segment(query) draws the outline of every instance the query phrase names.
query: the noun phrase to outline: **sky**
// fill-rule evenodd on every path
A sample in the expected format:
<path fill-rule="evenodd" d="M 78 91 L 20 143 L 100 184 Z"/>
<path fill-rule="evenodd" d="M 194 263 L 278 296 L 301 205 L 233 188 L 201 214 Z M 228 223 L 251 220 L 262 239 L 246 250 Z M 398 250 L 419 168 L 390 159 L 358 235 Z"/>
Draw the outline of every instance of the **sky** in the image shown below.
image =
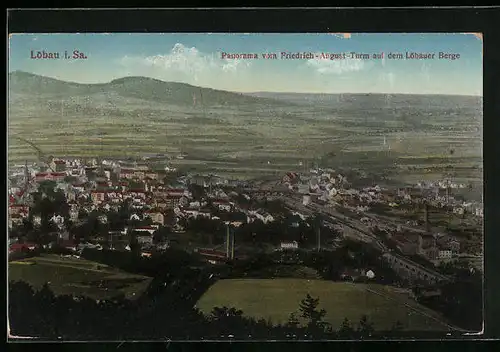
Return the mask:
<path fill-rule="evenodd" d="M 126 76 L 145 76 L 167 81 L 181 82 L 204 87 L 239 92 L 359 93 L 449 94 L 466 95 L 482 95 L 482 40 L 474 34 L 445 34 L 441 33 L 411 34 L 201 34 L 148 33 L 86 34 L 12 34 L 9 43 L 9 72 L 20 70 L 68 81 L 84 83 L 103 83 Z M 296 59 L 280 59 L 281 52 L 296 53 L 362 53 L 371 55 L 369 59 L 348 58 L 331 60 L 319 57 Z M 389 53 L 401 53 L 404 57 L 406 52 L 435 53 L 435 58 L 425 60 L 389 59 Z M 30 54 L 39 51 L 60 54 L 60 59 L 32 59 Z M 230 54 L 257 54 L 259 59 L 232 59 L 222 58 L 222 52 Z M 64 52 L 72 54 L 74 50 L 84 53 L 88 59 L 63 59 Z M 437 58 L 440 52 L 459 54 L 460 58 L 453 60 Z M 276 53 L 278 58 L 274 60 L 261 58 L 263 53 Z M 373 54 L 381 54 L 385 56 L 373 58 Z"/>

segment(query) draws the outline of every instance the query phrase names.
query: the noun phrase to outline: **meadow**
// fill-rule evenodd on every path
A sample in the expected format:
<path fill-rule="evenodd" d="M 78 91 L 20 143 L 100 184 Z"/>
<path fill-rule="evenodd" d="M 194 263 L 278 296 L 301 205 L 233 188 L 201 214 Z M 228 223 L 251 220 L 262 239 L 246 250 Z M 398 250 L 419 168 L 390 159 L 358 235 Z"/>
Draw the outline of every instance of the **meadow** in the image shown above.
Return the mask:
<path fill-rule="evenodd" d="M 346 317 L 355 327 L 364 313 L 373 323 L 376 330 L 390 329 L 396 321 L 400 321 L 406 331 L 446 331 L 454 329 L 446 324 L 438 314 L 420 305 L 410 298 L 408 294 L 393 287 L 374 284 L 366 284 L 299 279 L 231 279 L 217 281 L 201 298 L 196 305 L 204 314 L 208 314 L 216 306 L 228 306 L 243 310 L 244 315 L 259 319 L 269 320 L 275 323 L 287 323 L 290 313 L 298 311 L 300 302 L 308 293 L 314 297 L 318 297 L 320 301 L 319 309 L 323 308 L 328 312 L 324 320 L 331 324 L 333 328 L 338 329 Z"/>
<path fill-rule="evenodd" d="M 145 291 L 152 278 L 124 272 L 99 263 L 72 257 L 64 257 L 57 255 L 43 255 L 22 260 L 9 262 L 8 269 L 8 281 L 25 281 L 36 289 L 40 289 L 46 282 L 50 289 L 57 295 L 69 294 L 86 296 L 95 299 L 105 299 L 115 297 L 123 294 L 128 299 L 136 299 Z"/>

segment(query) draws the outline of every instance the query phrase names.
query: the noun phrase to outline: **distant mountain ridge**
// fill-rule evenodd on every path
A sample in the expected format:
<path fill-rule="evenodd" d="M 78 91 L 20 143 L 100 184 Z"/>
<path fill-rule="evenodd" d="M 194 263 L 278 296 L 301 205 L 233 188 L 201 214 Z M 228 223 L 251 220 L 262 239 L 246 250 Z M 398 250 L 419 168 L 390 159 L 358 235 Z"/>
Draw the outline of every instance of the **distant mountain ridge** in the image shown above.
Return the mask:
<path fill-rule="evenodd" d="M 162 103 L 169 103 L 179 105 L 191 105 L 195 103 L 209 106 L 218 105 L 259 104 L 266 102 L 281 105 L 286 103 L 268 98 L 254 97 L 238 93 L 195 86 L 189 84 L 176 82 L 168 82 L 148 77 L 132 76 L 119 78 L 106 83 L 89 84 L 69 82 L 22 71 L 9 72 L 9 93 L 42 95 L 52 98 L 63 98 L 67 96 L 90 96 L 101 93 L 113 93 L 125 98 L 131 98 Z"/>

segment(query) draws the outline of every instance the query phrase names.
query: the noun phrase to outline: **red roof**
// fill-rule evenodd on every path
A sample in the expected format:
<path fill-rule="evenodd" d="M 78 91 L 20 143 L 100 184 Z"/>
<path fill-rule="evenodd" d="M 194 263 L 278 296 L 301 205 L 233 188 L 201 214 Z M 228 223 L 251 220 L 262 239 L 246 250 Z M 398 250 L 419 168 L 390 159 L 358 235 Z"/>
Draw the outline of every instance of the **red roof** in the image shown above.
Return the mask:
<path fill-rule="evenodd" d="M 17 250 L 30 249 L 28 248 L 33 247 L 37 246 L 35 244 L 23 243 L 13 243 L 15 244 L 11 244 L 10 247 L 11 250 Z"/>
<path fill-rule="evenodd" d="M 214 203 L 212 204 L 230 204 L 228 200 L 216 200 L 212 202 Z"/>
<path fill-rule="evenodd" d="M 9 206 L 12 208 L 27 208 L 29 207 L 21 204 L 13 204 Z"/>
<path fill-rule="evenodd" d="M 225 252 L 208 249 L 201 249 L 197 252 L 201 255 L 205 256 L 214 257 L 222 259 L 226 259 L 226 254 Z"/>
<path fill-rule="evenodd" d="M 45 173 L 45 172 L 43 173 L 36 173 L 35 176 L 37 177 L 54 176 L 64 176 L 67 174 L 63 172 L 51 172 Z"/>
<path fill-rule="evenodd" d="M 66 161 L 62 160 L 55 160 L 54 163 L 57 164 L 66 164 Z"/>
<path fill-rule="evenodd" d="M 13 195 L 10 195 L 9 199 L 10 203 L 14 203 L 15 201 L 15 199 Z"/>
<path fill-rule="evenodd" d="M 64 247 L 73 247 L 75 246 L 75 242 L 72 240 L 64 240 L 60 242 L 60 245 Z"/>

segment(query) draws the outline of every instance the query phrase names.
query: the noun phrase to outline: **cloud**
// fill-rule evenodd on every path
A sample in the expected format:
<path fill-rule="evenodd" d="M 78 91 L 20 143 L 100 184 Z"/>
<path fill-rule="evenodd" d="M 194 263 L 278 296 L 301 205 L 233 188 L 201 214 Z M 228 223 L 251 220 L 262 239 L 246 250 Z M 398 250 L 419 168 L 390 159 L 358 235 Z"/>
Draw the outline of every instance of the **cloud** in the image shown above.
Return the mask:
<path fill-rule="evenodd" d="M 160 54 L 149 56 L 126 56 L 118 60 L 123 67 L 142 74 L 146 71 L 151 73 L 158 77 L 173 80 L 183 81 L 187 83 L 211 84 L 213 80 L 221 79 L 224 76 L 240 73 L 252 65 L 250 62 L 245 60 L 231 59 L 222 59 L 215 54 L 209 54 L 201 52 L 196 47 L 187 47 L 180 43 L 176 43 L 171 50 L 165 54 Z"/>
<path fill-rule="evenodd" d="M 364 60 L 358 59 L 352 59 L 332 60 L 315 58 L 307 60 L 307 65 L 315 69 L 318 73 L 325 74 L 340 74 L 359 71 L 364 69 L 368 66 Z"/>
<path fill-rule="evenodd" d="M 387 88 L 387 84 L 392 91 L 395 87 L 396 81 L 396 74 L 392 72 L 384 72 L 380 74 L 380 80 L 382 84 L 385 88 Z"/>

